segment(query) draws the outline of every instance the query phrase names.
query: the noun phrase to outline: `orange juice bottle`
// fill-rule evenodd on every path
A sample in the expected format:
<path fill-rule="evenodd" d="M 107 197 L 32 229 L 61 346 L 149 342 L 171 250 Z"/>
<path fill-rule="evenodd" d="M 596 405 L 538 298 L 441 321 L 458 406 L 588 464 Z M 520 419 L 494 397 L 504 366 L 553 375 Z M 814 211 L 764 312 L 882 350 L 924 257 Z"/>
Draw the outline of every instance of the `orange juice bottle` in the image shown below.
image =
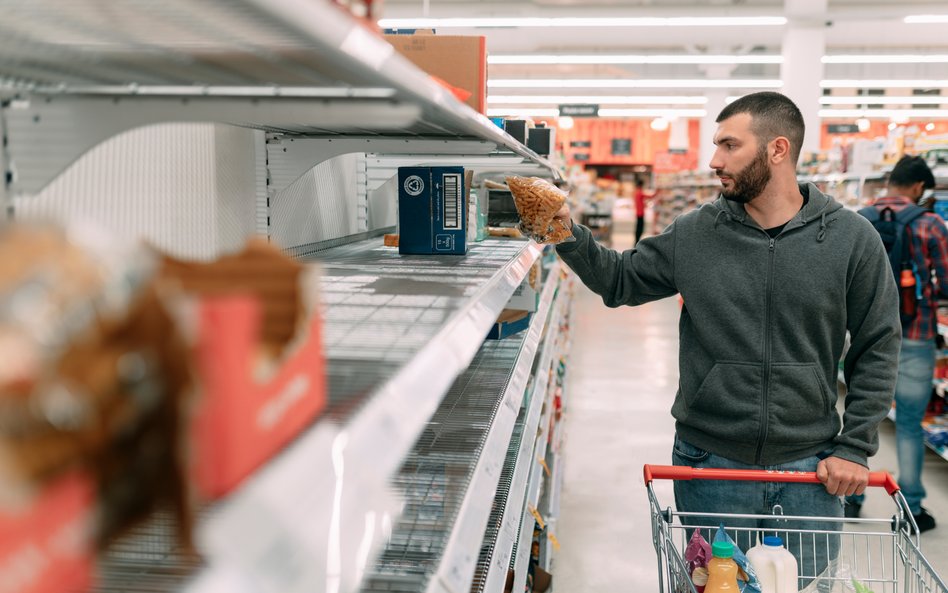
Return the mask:
<path fill-rule="evenodd" d="M 733 561 L 734 546 L 729 542 L 715 542 L 712 546 L 712 558 L 708 564 L 708 580 L 703 593 L 739 593 L 739 588 L 737 583 L 738 565 Z"/>

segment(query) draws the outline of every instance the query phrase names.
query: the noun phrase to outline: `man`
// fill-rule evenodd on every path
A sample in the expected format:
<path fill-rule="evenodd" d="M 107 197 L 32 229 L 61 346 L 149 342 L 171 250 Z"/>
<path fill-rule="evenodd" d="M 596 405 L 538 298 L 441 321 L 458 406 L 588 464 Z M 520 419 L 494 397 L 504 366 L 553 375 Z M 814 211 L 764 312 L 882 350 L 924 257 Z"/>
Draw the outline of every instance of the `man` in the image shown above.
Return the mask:
<path fill-rule="evenodd" d="M 914 208 L 926 192 L 935 186 L 934 175 L 922 158 L 905 156 L 897 163 L 889 177 L 886 197 L 878 199 L 866 214 L 877 220 L 887 208 L 894 213 L 917 212 L 916 217 L 906 224 L 909 238 L 908 251 L 917 272 L 917 285 L 922 288 L 922 298 L 915 303 L 914 287 L 909 287 L 911 304 L 915 305 L 916 313 L 902 322 L 902 341 L 895 392 L 896 412 L 896 435 L 899 485 L 921 533 L 935 528 L 935 520 L 921 504 L 926 494 L 921 479 L 925 451 L 923 430 L 921 424 L 931 397 L 936 354 L 937 297 L 948 298 L 948 231 L 942 218 L 935 214 Z M 862 502 L 861 496 L 848 499 L 847 516 L 858 517 Z"/>
<path fill-rule="evenodd" d="M 892 403 L 900 338 L 897 291 L 881 239 L 868 221 L 818 191 L 812 184 L 798 185 L 794 172 L 805 133 L 799 109 L 782 94 L 767 92 L 743 96 L 720 112 L 714 142 L 718 147 L 710 164 L 723 183 L 720 199 L 681 216 L 660 235 L 643 239 L 635 249 L 620 253 L 598 246 L 580 224 L 571 225 L 576 241 L 557 246 L 560 256 L 608 306 L 638 305 L 680 293 L 684 300 L 680 323 L 679 389 L 672 409 L 677 431 L 673 463 L 698 467 L 816 471 L 822 484 L 811 485 L 744 482 L 686 481 L 675 483 L 676 504 L 681 511 L 769 514 L 777 503 L 785 515 L 842 518 L 841 496 L 863 492 L 868 480 L 867 458 L 878 450 L 877 427 Z M 836 553 L 837 540 L 812 545 L 793 536 L 788 543 L 800 563 L 801 574 L 818 575 Z M 837 368 L 848 329 L 852 344 L 844 363 L 849 392 L 842 422 L 835 409 Z M 731 526 L 773 529 L 777 522 L 731 521 Z M 838 522 L 807 522 L 805 529 L 839 529 Z M 556 215 L 570 226 L 569 211 L 565 207 Z"/>

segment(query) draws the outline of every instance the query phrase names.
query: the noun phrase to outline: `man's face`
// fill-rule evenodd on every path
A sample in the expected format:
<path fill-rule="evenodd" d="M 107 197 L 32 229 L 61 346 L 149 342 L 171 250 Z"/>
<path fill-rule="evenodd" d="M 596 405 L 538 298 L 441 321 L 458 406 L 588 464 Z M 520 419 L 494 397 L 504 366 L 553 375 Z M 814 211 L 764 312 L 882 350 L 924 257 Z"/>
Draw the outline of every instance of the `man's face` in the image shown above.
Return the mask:
<path fill-rule="evenodd" d="M 725 198 L 742 203 L 748 203 L 762 193 L 772 177 L 766 145 L 760 145 L 751 129 L 751 116 L 747 114 L 738 114 L 719 123 L 714 139 L 717 148 L 710 164 L 722 182 L 722 194 Z"/>

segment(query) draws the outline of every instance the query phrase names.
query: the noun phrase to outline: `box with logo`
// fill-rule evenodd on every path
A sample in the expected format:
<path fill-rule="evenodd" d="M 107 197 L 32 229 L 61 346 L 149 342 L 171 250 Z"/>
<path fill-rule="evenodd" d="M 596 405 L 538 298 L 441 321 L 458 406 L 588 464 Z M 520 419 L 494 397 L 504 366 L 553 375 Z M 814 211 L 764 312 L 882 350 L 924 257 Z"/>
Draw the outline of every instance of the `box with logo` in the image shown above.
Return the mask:
<path fill-rule="evenodd" d="M 466 238 L 467 221 L 464 185 L 465 172 L 463 167 L 454 166 L 450 167 L 400 167 L 398 171 L 398 198 L 399 254 L 448 254 L 463 255 L 467 253 L 468 245 Z"/>

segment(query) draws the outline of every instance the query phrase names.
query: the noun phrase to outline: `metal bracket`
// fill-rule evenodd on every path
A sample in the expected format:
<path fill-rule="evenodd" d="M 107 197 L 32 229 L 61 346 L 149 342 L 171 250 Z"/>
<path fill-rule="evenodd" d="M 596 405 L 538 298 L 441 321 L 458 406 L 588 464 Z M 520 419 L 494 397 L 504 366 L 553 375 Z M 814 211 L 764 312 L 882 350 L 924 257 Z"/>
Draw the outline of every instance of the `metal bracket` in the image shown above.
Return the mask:
<path fill-rule="evenodd" d="M 35 195 L 84 153 L 110 137 L 135 128 L 153 124 L 175 122 L 214 122 L 278 132 L 317 135 L 348 133 L 358 134 L 370 129 L 382 132 L 407 129 L 421 117 L 420 106 L 388 100 L 354 99 L 304 99 L 280 97 L 164 97 L 32 96 L 12 100 L 6 110 L 8 165 L 16 167 L 17 174 L 8 189 L 12 197 Z"/>
<path fill-rule="evenodd" d="M 3 175 L 0 179 L 0 220 L 12 220 L 14 216 L 14 203 L 12 197 L 11 185 L 14 177 L 10 162 L 8 151 L 8 146 L 9 142 L 6 125 L 6 112 L 9 106 L 7 99 L 0 102 L 0 175 Z"/>

